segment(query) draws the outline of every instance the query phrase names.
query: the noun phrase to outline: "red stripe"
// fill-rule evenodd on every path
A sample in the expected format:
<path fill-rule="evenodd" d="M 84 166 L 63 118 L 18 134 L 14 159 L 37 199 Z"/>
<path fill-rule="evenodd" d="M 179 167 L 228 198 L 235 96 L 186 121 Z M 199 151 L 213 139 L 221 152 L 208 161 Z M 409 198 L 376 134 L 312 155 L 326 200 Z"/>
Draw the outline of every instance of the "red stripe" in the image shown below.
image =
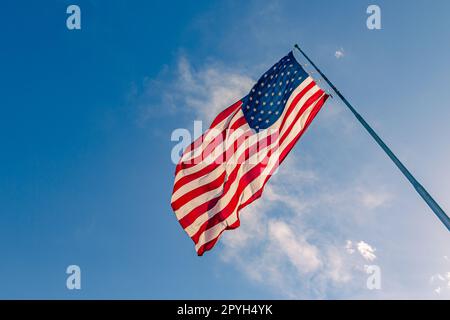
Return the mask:
<path fill-rule="evenodd" d="M 172 203 L 172 207 L 174 211 L 178 210 L 181 207 L 190 201 L 202 194 L 208 192 L 217 188 L 224 183 L 226 172 L 225 170 L 219 177 L 209 183 L 196 188 L 189 191 Z"/>

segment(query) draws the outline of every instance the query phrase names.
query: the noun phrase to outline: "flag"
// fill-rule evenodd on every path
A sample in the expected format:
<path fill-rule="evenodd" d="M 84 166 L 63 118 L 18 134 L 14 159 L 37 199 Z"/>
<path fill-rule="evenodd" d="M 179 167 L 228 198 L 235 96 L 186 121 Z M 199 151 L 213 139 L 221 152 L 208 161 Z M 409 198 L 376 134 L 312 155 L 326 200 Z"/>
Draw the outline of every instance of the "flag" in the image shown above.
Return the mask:
<path fill-rule="evenodd" d="M 249 94 L 218 114 L 207 131 L 184 150 L 176 169 L 171 205 L 180 224 L 194 242 L 197 254 L 201 256 L 206 251 L 212 249 L 224 231 L 237 228 L 240 224 L 239 211 L 260 197 L 267 182 L 308 127 L 327 99 L 327 95 L 306 72 L 290 52 L 266 72 L 253 87 Z"/>

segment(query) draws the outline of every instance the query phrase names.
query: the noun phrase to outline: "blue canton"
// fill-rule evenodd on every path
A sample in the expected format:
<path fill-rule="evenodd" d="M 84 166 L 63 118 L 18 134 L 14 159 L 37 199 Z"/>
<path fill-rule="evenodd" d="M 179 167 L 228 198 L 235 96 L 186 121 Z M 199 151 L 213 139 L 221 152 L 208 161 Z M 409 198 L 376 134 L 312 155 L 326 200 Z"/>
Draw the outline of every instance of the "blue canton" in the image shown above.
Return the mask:
<path fill-rule="evenodd" d="M 243 103 L 242 108 L 245 117 L 250 127 L 257 132 L 268 128 L 276 122 L 282 114 L 288 100 L 293 91 L 309 76 L 294 57 L 292 52 L 290 52 L 264 74 L 254 86 L 248 95 L 242 99 Z"/>

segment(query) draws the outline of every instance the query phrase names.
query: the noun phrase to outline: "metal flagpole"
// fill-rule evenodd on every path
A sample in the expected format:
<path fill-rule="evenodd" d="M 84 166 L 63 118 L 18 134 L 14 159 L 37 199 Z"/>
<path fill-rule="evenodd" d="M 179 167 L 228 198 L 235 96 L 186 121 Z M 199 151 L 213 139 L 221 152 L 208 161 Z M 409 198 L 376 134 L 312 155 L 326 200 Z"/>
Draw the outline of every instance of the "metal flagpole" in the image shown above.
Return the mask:
<path fill-rule="evenodd" d="M 296 43 L 295 47 L 308 61 L 341 99 L 357 119 L 385 152 L 405 176 L 431 209 L 447 228 L 450 232 L 450 219 L 439 205 L 427 191 L 414 177 L 377 134 L 348 101 L 332 83 L 303 51 Z"/>

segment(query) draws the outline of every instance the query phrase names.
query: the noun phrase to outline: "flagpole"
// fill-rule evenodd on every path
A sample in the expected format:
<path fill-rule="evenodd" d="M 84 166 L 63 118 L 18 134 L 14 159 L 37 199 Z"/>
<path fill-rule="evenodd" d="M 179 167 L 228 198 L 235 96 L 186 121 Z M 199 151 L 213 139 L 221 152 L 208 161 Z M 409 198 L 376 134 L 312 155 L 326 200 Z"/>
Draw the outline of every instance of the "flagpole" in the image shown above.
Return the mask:
<path fill-rule="evenodd" d="M 419 194 L 445 226 L 450 232 L 450 219 L 439 205 L 427 191 L 414 177 L 410 172 L 383 141 L 371 127 L 332 83 L 303 51 L 296 43 L 295 47 L 317 71 L 321 76 L 346 105 L 356 118 L 385 152 L 394 163 L 405 176 Z"/>

